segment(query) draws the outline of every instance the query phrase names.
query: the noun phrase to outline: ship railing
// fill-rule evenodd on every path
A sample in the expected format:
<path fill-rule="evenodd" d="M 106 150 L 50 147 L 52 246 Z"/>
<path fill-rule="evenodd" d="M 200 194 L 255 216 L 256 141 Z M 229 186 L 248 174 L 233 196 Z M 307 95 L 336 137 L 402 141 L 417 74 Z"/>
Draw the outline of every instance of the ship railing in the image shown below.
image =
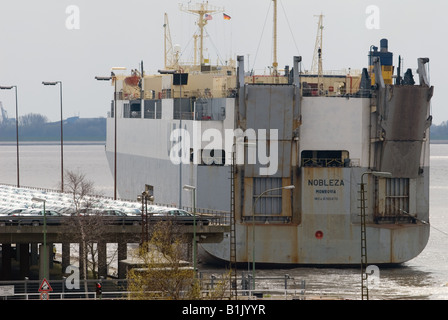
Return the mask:
<path fill-rule="evenodd" d="M 182 111 L 182 112 L 175 111 L 174 113 L 173 111 L 173 119 L 191 120 L 195 119 L 194 118 L 194 112 L 186 112 Z"/>
<path fill-rule="evenodd" d="M 173 114 L 173 119 L 191 120 L 202 121 L 221 121 L 225 119 L 225 111 L 220 113 L 216 112 L 212 112 L 213 110 L 209 111 L 211 112 L 188 112 L 182 111 L 181 113 L 177 111 L 176 110 Z"/>
<path fill-rule="evenodd" d="M 163 89 L 162 91 L 148 90 L 141 92 L 139 96 L 129 94 L 125 94 L 122 92 L 117 92 L 115 96 L 117 100 L 123 100 L 127 101 L 134 100 L 138 100 L 141 98 L 148 100 L 173 99 L 172 98 L 178 99 L 181 98 L 183 99 L 188 98 L 218 98 L 235 97 L 236 93 L 236 88 L 210 90 L 212 89 L 205 88 L 205 89 L 186 90 L 172 89 Z"/>
<path fill-rule="evenodd" d="M 318 87 L 302 87 L 302 95 L 306 97 L 330 97 L 353 98 L 370 98 L 374 94 L 374 90 L 370 89 L 350 89 L 352 90 L 346 88 L 338 90 L 330 90 L 329 88 L 325 88 L 319 91 Z"/>
<path fill-rule="evenodd" d="M 342 69 L 338 70 L 323 70 L 322 73 L 325 77 L 325 75 L 340 76 L 358 76 L 362 74 L 362 70 L 358 69 Z M 300 73 L 300 75 L 317 76 L 316 72 L 313 72 L 309 70 L 305 70 L 305 71 Z"/>
<path fill-rule="evenodd" d="M 399 223 L 403 223 L 416 224 L 419 219 L 412 215 L 398 211 L 396 212 L 386 213 L 380 214 L 382 213 L 375 213 L 374 218 L 375 223 L 381 224 L 382 223 L 388 224 L 392 223 L 394 224 Z"/>
<path fill-rule="evenodd" d="M 181 99 L 190 98 L 236 98 L 236 90 L 232 88 L 231 89 L 215 90 L 186 90 L 181 93 L 177 91 L 166 90 L 155 93 L 144 94 L 143 97 L 147 100 L 155 100 L 177 98 L 175 99 L 183 98 Z M 334 90 L 336 89 L 325 88 L 321 91 L 316 87 L 302 87 L 302 96 L 307 97 L 318 97 L 363 98 L 369 98 L 373 96 L 376 91 L 372 89 L 367 89 L 345 88 Z M 119 92 L 117 95 L 117 100 L 134 100 Z M 113 117 L 112 113 L 109 117 Z"/>
<path fill-rule="evenodd" d="M 323 167 L 359 167 L 360 165 L 360 159 L 358 158 L 349 158 L 345 159 L 337 158 L 302 158 L 302 166 L 305 167 L 318 167 L 316 168 Z"/>
<path fill-rule="evenodd" d="M 203 113 L 197 112 L 181 112 L 183 113 L 178 112 L 174 112 L 173 117 L 173 119 L 191 120 L 202 121 L 221 121 L 225 119 L 225 117 L 220 115 Z"/>
<path fill-rule="evenodd" d="M 302 158 L 302 166 L 305 167 L 342 167 L 346 166 L 346 165 L 345 161 L 342 161 L 341 158 Z"/>
<path fill-rule="evenodd" d="M 350 158 L 350 167 L 360 167 L 360 158 Z"/>
<path fill-rule="evenodd" d="M 236 96 L 236 88 L 220 89 L 213 90 L 206 88 L 205 89 L 187 90 L 182 90 L 182 92 L 176 88 L 176 90 L 170 89 L 165 89 L 161 91 L 148 90 L 144 91 L 143 95 L 144 99 L 151 100 L 155 100 L 177 98 L 194 98 L 198 99 L 221 98 L 231 98 Z"/>

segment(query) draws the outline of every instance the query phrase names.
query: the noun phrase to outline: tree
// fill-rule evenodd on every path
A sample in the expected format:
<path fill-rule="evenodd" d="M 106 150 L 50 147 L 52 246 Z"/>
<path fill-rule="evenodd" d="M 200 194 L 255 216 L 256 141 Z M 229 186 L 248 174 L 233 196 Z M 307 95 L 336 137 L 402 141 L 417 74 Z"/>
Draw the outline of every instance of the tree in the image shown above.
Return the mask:
<path fill-rule="evenodd" d="M 194 272 L 182 259 L 184 252 L 183 244 L 180 237 L 175 231 L 175 227 L 170 221 L 161 221 L 155 225 L 152 231 L 151 238 L 147 244 L 143 244 L 136 252 L 136 258 L 142 261 L 143 268 L 133 269 L 128 272 L 128 288 L 131 292 L 130 299 L 167 299 L 178 300 L 186 297 L 193 299 L 198 297 L 196 287 Z"/>
<path fill-rule="evenodd" d="M 92 196 L 95 191 L 93 182 L 87 180 L 83 173 L 70 171 L 66 170 L 64 177 L 64 189 L 72 195 L 73 210 L 70 217 L 65 225 L 68 230 L 67 234 L 73 234 L 73 241 L 79 242 L 81 254 L 79 258 L 84 270 L 80 271 L 86 281 L 90 270 L 93 278 L 98 279 L 97 268 L 98 264 L 97 243 L 103 241 L 107 226 L 104 222 L 104 217 L 99 214 L 91 214 L 91 210 L 99 205 L 99 198 Z M 113 257 L 109 257 L 109 263 L 111 263 Z"/>
<path fill-rule="evenodd" d="M 78 215 L 80 214 L 82 209 L 87 209 L 93 206 L 92 200 L 88 197 L 94 193 L 94 185 L 92 181 L 87 180 L 83 173 L 66 170 L 64 176 L 64 188 L 68 193 L 72 194 L 72 198 L 75 211 Z"/>
<path fill-rule="evenodd" d="M 178 231 L 178 226 L 169 221 L 160 221 L 151 228 L 151 237 L 147 244 L 142 245 L 136 252 L 134 257 L 137 261 L 141 261 L 142 268 L 134 268 L 128 271 L 128 284 L 129 298 L 138 300 L 147 299 L 165 299 L 170 300 L 193 299 L 200 299 L 202 287 L 201 283 L 187 261 L 183 260 L 185 256 L 185 246 L 186 240 Z M 227 279 L 223 279 L 216 284 L 214 288 L 207 297 L 209 299 L 218 299 L 223 297 L 227 291 L 229 281 L 227 275 Z"/>
<path fill-rule="evenodd" d="M 43 125 L 48 122 L 48 118 L 45 116 L 40 114 L 30 113 L 19 117 L 19 125 L 23 127 L 38 127 Z"/>
<path fill-rule="evenodd" d="M 432 140 L 448 140 L 448 121 L 445 121 L 440 124 L 441 125 L 436 125 L 432 124 L 430 129 L 431 131 L 430 136 Z"/>

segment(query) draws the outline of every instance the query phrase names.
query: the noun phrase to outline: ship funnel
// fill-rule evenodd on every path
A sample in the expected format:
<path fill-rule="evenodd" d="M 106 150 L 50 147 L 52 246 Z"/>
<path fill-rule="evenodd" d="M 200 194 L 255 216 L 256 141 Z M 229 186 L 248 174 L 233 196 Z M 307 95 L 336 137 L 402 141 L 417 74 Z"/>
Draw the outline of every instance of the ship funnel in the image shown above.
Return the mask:
<path fill-rule="evenodd" d="M 386 85 L 392 85 L 393 67 L 393 53 L 388 51 L 388 40 L 384 38 L 380 40 L 380 51 L 377 51 L 377 47 L 372 45 L 369 54 L 369 74 L 371 78 L 371 86 L 375 85 L 375 76 L 373 70 L 374 61 L 379 58 L 381 69 L 382 76 Z"/>
<path fill-rule="evenodd" d="M 380 42 L 380 52 L 388 52 L 388 40 L 386 39 L 381 39 Z"/>

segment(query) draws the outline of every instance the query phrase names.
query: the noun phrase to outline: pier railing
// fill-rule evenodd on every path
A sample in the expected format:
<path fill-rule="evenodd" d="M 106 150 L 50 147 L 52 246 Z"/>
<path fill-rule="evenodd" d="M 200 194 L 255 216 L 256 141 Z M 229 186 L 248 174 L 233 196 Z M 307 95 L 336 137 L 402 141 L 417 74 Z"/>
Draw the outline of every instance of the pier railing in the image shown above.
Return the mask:
<path fill-rule="evenodd" d="M 73 299 L 113 299 L 128 300 L 133 298 L 133 292 L 128 291 L 128 279 L 99 279 L 78 280 L 77 284 L 72 279 L 51 280 L 48 281 L 52 290 L 47 292 L 48 298 L 52 300 Z M 273 277 L 261 277 L 256 279 L 256 288 L 250 288 L 250 284 L 246 280 L 252 283 L 250 276 L 241 275 L 233 285 L 237 286 L 238 295 L 234 298 L 247 300 L 260 298 L 299 299 L 305 299 L 305 281 L 297 281 L 288 275 Z M 13 281 L 0 281 L 0 300 L 34 300 L 45 299 L 39 290 L 42 280 L 17 280 Z M 201 298 L 206 299 L 230 299 L 230 283 L 225 274 L 219 274 L 207 272 L 199 272 L 198 276 L 201 286 Z M 221 285 L 223 281 L 225 285 L 221 295 L 216 296 L 216 288 Z M 165 295 L 162 291 L 157 295 L 153 295 L 158 292 L 149 291 L 151 297 L 158 296 L 163 298 Z M 102 288 L 100 296 L 96 290 L 96 283 L 101 283 Z"/>
<path fill-rule="evenodd" d="M 231 284 L 228 275 L 219 271 L 215 272 L 208 271 L 199 271 L 198 275 L 201 289 L 201 299 L 208 300 L 214 299 L 219 300 L 310 300 L 360 300 L 359 289 L 356 285 L 350 290 L 341 288 L 341 290 L 323 286 L 303 279 L 297 279 L 287 274 L 267 277 L 258 275 L 255 280 L 255 288 L 253 288 L 253 279 L 251 273 L 246 271 L 239 271 L 235 282 Z M 48 281 L 52 289 L 48 294 L 49 300 L 91 300 L 95 299 L 112 300 L 131 300 L 135 293 L 128 290 L 128 279 L 96 279 L 80 280 L 75 289 L 73 279 L 66 279 L 52 280 Z M 38 300 L 43 298 L 39 288 L 42 282 L 41 280 L 17 280 L 13 281 L 0 281 L 0 300 Z M 169 299 L 164 292 L 148 291 L 148 297 L 162 299 Z M 101 282 L 102 288 L 101 296 L 96 293 L 96 282 Z M 236 286 L 236 296 L 231 294 L 230 285 Z M 223 281 L 225 285 L 221 295 L 216 295 L 216 291 L 221 289 Z"/>

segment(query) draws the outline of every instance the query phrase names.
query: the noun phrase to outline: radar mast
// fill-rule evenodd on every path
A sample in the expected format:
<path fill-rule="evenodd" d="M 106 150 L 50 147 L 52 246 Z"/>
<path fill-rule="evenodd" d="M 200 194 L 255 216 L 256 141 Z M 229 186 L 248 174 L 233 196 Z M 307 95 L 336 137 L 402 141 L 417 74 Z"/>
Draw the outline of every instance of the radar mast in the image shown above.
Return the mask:
<path fill-rule="evenodd" d="M 223 12 L 224 8 L 217 7 L 212 5 L 208 4 L 208 2 L 204 2 L 203 3 L 189 4 L 185 5 L 183 4 L 179 4 L 180 10 L 189 13 L 197 15 L 198 17 L 197 25 L 198 25 L 200 33 L 199 36 L 200 44 L 199 49 L 199 58 L 200 56 L 199 64 L 202 65 L 204 64 L 204 54 L 203 56 L 204 48 L 203 42 L 204 34 L 204 29 L 210 19 L 212 14 L 217 13 Z M 195 50 L 198 50 L 196 47 Z"/>

